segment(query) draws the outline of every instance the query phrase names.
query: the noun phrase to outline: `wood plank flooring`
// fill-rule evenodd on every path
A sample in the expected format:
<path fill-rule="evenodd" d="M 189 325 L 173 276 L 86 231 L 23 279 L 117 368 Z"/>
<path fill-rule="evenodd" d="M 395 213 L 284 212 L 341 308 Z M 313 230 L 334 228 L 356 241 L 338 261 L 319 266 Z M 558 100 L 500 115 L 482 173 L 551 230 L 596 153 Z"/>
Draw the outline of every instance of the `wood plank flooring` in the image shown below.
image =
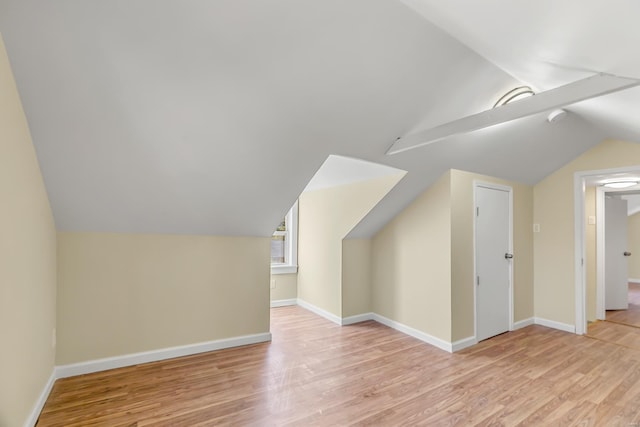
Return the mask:
<path fill-rule="evenodd" d="M 640 351 L 640 284 L 634 283 L 629 283 L 628 297 L 629 301 L 629 305 L 627 310 L 610 310 L 606 311 L 606 321 L 597 321 L 589 324 L 587 333 L 590 337 Z"/>
<path fill-rule="evenodd" d="M 640 351 L 614 343 L 536 326 L 531 326 L 493 338 L 456 354 L 449 354 L 373 321 L 340 327 L 301 308 L 293 306 L 272 309 L 273 342 L 214 352 L 58 380 L 42 412 L 38 426 L 198 426 L 219 425 L 242 426 L 326 426 L 467 425 L 496 426 L 532 425 L 630 426 L 640 422 Z"/>
<path fill-rule="evenodd" d="M 629 302 L 628 310 L 608 310 L 605 317 L 607 321 L 636 326 L 640 327 L 640 284 L 636 283 L 629 283 L 629 290 L 628 294 Z"/>

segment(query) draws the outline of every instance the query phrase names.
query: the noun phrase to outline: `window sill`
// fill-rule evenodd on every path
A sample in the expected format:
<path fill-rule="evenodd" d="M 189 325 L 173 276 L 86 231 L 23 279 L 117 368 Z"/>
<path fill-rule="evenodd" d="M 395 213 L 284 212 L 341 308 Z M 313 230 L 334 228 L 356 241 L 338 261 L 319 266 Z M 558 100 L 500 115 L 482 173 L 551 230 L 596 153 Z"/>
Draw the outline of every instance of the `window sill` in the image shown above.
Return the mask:
<path fill-rule="evenodd" d="M 286 265 L 282 264 L 284 265 L 272 265 L 271 268 L 271 274 L 273 275 L 286 274 L 292 274 L 297 273 L 297 265 Z"/>

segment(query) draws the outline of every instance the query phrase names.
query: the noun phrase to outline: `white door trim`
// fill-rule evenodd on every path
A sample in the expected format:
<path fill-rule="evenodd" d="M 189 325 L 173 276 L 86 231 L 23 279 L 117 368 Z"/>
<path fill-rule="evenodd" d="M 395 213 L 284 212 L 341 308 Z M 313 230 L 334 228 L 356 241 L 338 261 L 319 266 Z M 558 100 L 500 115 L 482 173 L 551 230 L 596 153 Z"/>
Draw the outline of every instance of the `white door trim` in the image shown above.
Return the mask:
<path fill-rule="evenodd" d="M 605 304 L 605 223 L 605 191 L 604 187 L 597 187 L 596 192 L 596 267 L 597 271 L 596 284 L 596 318 L 600 320 L 604 320 L 606 315 Z"/>
<path fill-rule="evenodd" d="M 476 214 L 477 200 L 476 189 L 480 187 L 485 188 L 503 191 L 507 192 L 509 197 L 509 227 L 508 231 L 509 249 L 509 253 L 513 253 L 513 191 L 512 187 L 483 181 L 473 180 L 473 234 L 473 278 L 474 300 L 474 337 L 477 341 L 477 289 L 476 280 L 477 274 L 476 229 Z M 509 331 L 515 330 L 514 323 L 514 317 L 513 298 L 514 294 L 513 285 L 513 260 L 509 264 Z"/>
<path fill-rule="evenodd" d="M 629 173 L 640 174 L 640 165 L 617 168 L 585 171 L 579 171 L 574 173 L 574 253 L 575 297 L 575 330 L 576 334 L 581 335 L 585 334 L 587 330 L 586 307 L 586 266 L 583 262 L 586 258 L 586 248 L 585 244 L 586 238 L 585 209 L 585 195 L 586 179 L 593 176 L 611 175 L 623 173 Z M 597 252 L 597 266 L 604 262 L 604 258 L 600 259 L 600 256 L 604 257 L 604 249 Z M 597 213 L 597 225 L 600 229 L 600 222 L 605 216 Z M 602 284 L 602 292 L 605 287 Z"/>

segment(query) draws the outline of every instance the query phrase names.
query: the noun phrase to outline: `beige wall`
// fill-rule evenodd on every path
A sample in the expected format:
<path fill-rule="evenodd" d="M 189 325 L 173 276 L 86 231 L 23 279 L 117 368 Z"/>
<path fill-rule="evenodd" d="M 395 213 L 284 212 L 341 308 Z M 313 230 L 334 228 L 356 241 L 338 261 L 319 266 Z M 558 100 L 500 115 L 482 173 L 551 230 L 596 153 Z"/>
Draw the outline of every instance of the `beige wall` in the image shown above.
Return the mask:
<path fill-rule="evenodd" d="M 57 364 L 64 364 L 258 333 L 269 332 L 269 238 L 161 235 L 90 233 L 58 233 L 58 341 Z"/>
<path fill-rule="evenodd" d="M 605 141 L 587 152 L 547 177 L 534 187 L 534 222 L 541 225 L 541 233 L 534 233 L 534 304 L 536 317 L 575 325 L 574 229 L 574 207 L 573 184 L 574 172 L 640 165 L 640 145 L 621 141 Z"/>
<path fill-rule="evenodd" d="M 373 312 L 421 331 L 448 342 L 451 338 L 451 201 L 450 197 L 451 173 L 447 173 L 421 195 L 374 236 L 372 246 L 372 306 Z"/>
<path fill-rule="evenodd" d="M 452 169 L 440 179 L 374 237 L 372 253 L 373 289 L 373 311 L 384 316 L 446 341 L 453 342 L 474 336 L 474 180 L 503 185 L 513 188 L 514 217 L 514 321 L 524 320 L 533 317 L 533 187 L 526 185 Z"/>
<path fill-rule="evenodd" d="M 513 188 L 513 234 L 514 318 L 515 322 L 533 317 L 533 188 L 527 185 L 457 170 L 451 170 L 451 203 L 452 207 L 451 232 L 451 257 L 452 329 L 452 342 L 474 336 L 474 251 L 473 247 L 474 235 L 474 180 L 507 186 Z"/>
<path fill-rule="evenodd" d="M 342 243 L 342 317 L 347 317 L 365 313 L 370 313 L 372 311 L 371 302 L 371 257 L 372 239 L 345 239 Z"/>
<path fill-rule="evenodd" d="M 2 340 L 0 355 L 0 426 L 19 426 L 24 424 L 53 371 L 55 354 L 52 341 L 52 334 L 55 327 L 56 281 L 56 237 L 55 226 L 29 131 L 3 43 L 0 36 L 0 261 L 0 336 Z"/>
<path fill-rule="evenodd" d="M 298 298 L 342 318 L 342 240 L 365 215 L 373 208 L 404 175 L 403 173 L 365 181 L 303 193 L 299 199 L 298 270 Z"/>
<path fill-rule="evenodd" d="M 297 273 L 291 274 L 279 274 L 270 276 L 273 283 L 275 280 L 275 288 L 271 289 L 270 293 L 270 297 L 271 301 L 285 300 L 297 298 Z"/>
<path fill-rule="evenodd" d="M 629 278 L 637 280 L 640 280 L 640 213 L 637 213 L 628 217 L 628 251 L 632 253 L 628 263 Z"/>

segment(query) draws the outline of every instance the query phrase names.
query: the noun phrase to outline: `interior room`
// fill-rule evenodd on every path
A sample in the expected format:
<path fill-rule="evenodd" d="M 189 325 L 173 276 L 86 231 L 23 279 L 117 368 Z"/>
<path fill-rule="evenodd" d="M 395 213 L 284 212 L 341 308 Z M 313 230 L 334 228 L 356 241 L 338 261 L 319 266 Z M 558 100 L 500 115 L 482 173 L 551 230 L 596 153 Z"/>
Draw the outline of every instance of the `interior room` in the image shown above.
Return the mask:
<path fill-rule="evenodd" d="M 0 426 L 191 425 L 634 425 L 640 422 L 640 127 L 636 106 L 640 103 L 639 4 L 623 1 L 466 2 L 459 0 L 193 1 L 0 0 Z"/>

